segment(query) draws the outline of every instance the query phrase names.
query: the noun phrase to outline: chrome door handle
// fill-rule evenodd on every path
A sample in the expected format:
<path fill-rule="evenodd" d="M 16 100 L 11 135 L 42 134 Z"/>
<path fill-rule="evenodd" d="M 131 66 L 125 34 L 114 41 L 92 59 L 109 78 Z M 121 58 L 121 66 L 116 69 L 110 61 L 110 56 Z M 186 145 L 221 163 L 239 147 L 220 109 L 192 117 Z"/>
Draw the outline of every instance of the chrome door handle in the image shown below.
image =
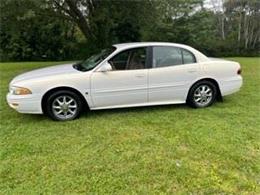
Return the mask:
<path fill-rule="evenodd" d="M 189 73 L 193 73 L 197 72 L 197 70 L 188 70 Z"/>

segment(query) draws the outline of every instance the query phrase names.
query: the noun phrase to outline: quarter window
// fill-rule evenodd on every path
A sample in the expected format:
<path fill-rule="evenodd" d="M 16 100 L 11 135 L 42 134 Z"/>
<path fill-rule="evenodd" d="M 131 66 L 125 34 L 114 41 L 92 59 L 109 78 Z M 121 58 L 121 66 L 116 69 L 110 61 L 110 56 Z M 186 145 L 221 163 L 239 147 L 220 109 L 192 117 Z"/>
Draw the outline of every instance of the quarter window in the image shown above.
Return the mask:
<path fill-rule="evenodd" d="M 196 62 L 196 60 L 193 54 L 192 53 L 188 51 L 183 49 L 182 51 L 183 57 L 183 64 L 197 63 Z"/>

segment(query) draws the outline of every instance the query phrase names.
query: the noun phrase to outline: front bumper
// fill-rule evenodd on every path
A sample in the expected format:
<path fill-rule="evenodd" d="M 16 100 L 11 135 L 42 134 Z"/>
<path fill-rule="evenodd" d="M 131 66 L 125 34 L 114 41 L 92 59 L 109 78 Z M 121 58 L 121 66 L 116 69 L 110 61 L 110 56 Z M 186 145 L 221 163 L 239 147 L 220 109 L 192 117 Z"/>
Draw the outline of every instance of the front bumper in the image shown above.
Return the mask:
<path fill-rule="evenodd" d="M 41 101 L 41 97 L 37 95 L 33 94 L 27 95 L 13 95 L 9 93 L 8 93 L 6 97 L 9 106 L 14 109 L 18 112 L 21 113 L 38 114 L 42 114 Z"/>

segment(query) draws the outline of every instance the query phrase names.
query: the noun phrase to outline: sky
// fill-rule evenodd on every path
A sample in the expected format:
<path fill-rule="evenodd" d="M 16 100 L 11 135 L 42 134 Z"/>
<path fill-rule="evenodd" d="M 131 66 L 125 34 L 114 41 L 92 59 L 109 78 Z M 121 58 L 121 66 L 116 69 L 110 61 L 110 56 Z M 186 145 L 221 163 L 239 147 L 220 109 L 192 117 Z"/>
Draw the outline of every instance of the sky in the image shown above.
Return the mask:
<path fill-rule="evenodd" d="M 205 0 L 204 2 L 204 6 L 207 8 L 211 9 L 220 10 L 222 9 L 222 5 L 224 0 Z"/>

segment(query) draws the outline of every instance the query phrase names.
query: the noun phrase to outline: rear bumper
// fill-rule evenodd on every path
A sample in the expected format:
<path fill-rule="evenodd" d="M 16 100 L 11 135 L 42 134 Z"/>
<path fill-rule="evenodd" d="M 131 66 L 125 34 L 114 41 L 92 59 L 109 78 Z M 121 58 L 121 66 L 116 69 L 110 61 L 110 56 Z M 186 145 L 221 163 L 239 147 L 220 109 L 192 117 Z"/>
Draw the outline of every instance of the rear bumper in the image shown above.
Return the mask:
<path fill-rule="evenodd" d="M 243 82 L 243 80 L 241 76 L 237 76 L 237 77 L 227 80 L 222 81 L 220 85 L 220 88 L 222 96 L 224 96 L 232 94 L 238 91 L 239 91 L 242 86 Z"/>
<path fill-rule="evenodd" d="M 16 110 L 17 112 L 21 113 L 38 114 L 42 114 L 41 102 L 41 98 L 40 96 L 31 94 L 32 95 L 13 95 L 9 93 L 8 93 L 6 97 L 8 105 L 12 108 Z"/>

